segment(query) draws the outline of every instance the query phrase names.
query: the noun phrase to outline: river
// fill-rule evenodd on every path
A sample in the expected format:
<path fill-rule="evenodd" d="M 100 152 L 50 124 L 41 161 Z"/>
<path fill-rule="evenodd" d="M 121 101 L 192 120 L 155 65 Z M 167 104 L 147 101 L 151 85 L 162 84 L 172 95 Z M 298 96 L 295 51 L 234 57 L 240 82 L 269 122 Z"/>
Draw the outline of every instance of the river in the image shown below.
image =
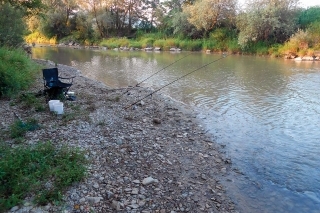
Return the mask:
<path fill-rule="evenodd" d="M 225 184 L 228 192 L 240 211 L 246 213 L 269 213 L 278 212 L 303 213 L 320 213 L 320 207 L 320 67 L 320 62 L 302 62 L 264 57 L 231 55 L 224 58 L 222 54 L 211 54 L 183 52 L 179 53 L 159 52 L 125 52 L 109 50 L 95 50 L 49 47 L 35 47 L 33 51 L 33 58 L 47 59 L 59 63 L 73 66 L 82 71 L 83 75 L 100 81 L 111 87 L 123 87 L 135 85 L 161 69 L 166 68 L 153 77 L 142 83 L 142 86 L 157 89 L 164 86 L 180 77 L 209 63 L 212 63 L 162 89 L 159 93 L 169 96 L 194 108 L 202 122 L 203 127 L 213 135 L 215 141 L 220 144 L 228 158 L 232 160 L 233 171 Z"/>

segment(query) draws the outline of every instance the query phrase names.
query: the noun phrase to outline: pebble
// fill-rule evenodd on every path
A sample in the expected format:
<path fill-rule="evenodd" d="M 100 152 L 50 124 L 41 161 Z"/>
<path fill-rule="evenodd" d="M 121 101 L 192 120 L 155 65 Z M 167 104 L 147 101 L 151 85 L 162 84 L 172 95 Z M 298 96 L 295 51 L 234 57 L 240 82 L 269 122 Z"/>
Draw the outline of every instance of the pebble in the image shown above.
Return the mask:
<path fill-rule="evenodd" d="M 158 180 L 151 177 L 146 177 L 148 178 L 143 179 L 142 184 L 144 185 L 148 185 L 154 183 L 158 183 Z"/>

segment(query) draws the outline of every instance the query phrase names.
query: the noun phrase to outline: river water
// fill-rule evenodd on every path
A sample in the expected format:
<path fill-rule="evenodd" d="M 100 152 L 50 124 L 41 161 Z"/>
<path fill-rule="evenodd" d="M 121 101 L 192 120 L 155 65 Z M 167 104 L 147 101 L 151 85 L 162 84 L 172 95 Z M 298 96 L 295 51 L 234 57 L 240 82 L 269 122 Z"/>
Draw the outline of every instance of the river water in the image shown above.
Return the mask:
<path fill-rule="evenodd" d="M 204 128 L 213 135 L 215 140 L 222 146 L 225 153 L 232 161 L 233 173 L 226 184 L 228 194 L 232 197 L 241 212 L 248 213 L 269 213 L 278 212 L 303 213 L 320 213 L 320 207 L 320 68 L 320 62 L 298 62 L 287 60 L 262 57 L 230 55 L 197 71 L 158 92 L 169 96 L 194 108 L 202 122 Z M 86 76 L 103 82 L 109 86 L 117 88 L 135 85 L 166 66 L 171 65 L 155 76 L 142 83 L 142 86 L 151 87 L 157 89 L 194 70 L 223 56 L 219 54 L 211 54 L 183 52 L 179 53 L 159 52 L 129 52 L 77 49 L 49 47 L 35 47 L 33 51 L 33 57 L 51 60 L 58 63 L 74 66 Z M 183 57 L 187 57 L 175 63 L 174 63 Z"/>

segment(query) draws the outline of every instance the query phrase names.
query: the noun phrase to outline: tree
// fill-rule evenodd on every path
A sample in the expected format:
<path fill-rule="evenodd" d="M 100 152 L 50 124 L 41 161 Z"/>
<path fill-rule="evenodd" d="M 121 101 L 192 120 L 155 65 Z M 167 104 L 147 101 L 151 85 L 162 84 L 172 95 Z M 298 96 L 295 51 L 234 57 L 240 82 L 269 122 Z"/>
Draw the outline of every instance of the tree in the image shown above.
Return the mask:
<path fill-rule="evenodd" d="M 189 17 L 188 16 L 188 21 L 192 24 L 199 30 L 204 30 L 206 35 L 208 31 L 212 29 L 216 26 L 219 25 L 227 20 L 234 19 L 236 11 L 236 6 L 237 0 L 198 0 L 193 4 L 188 4 L 183 7 L 183 12 L 187 13 Z"/>
<path fill-rule="evenodd" d="M 75 12 L 73 12 L 78 10 L 78 5 L 76 0 L 56 0 L 48 1 L 50 0 L 45 0 L 44 2 L 49 9 L 46 14 L 45 17 L 43 17 L 41 21 L 41 25 L 40 29 L 43 34 L 50 38 L 56 35 L 59 40 L 63 37 L 70 35 L 70 34 L 72 30 L 72 26 L 75 30 L 75 26 L 71 24 L 72 22 L 73 21 L 75 24 L 75 20 L 70 20 L 75 18 Z"/>
<path fill-rule="evenodd" d="M 173 34 L 176 35 L 180 35 L 184 37 L 197 37 L 199 33 L 195 27 L 191 24 L 188 21 L 188 14 L 187 14 L 183 12 L 178 12 L 173 15 L 172 20 Z"/>
<path fill-rule="evenodd" d="M 23 17 L 23 13 L 20 9 L 16 9 L 12 7 L 9 3 L 4 3 L 6 4 L 0 4 L 0 27 L 1 25 L 0 32 L 0 46 L 4 46 L 15 47 L 19 46 L 23 41 L 23 36 L 25 32 L 26 28 L 26 26 L 22 19 Z"/>
<path fill-rule="evenodd" d="M 44 6 L 41 0 L 0 0 L 0 4 L 8 3 L 13 7 L 22 11 L 23 11 L 25 16 L 34 15 L 40 13 Z"/>
<path fill-rule="evenodd" d="M 274 43 L 281 43 L 285 41 L 295 32 L 297 24 L 297 14 L 298 8 L 297 6 L 298 0 L 250 0 L 245 9 L 242 13 L 238 15 L 236 24 L 239 31 L 238 43 L 244 48 L 248 43 L 262 41 Z"/>
<path fill-rule="evenodd" d="M 319 22 L 320 20 L 320 6 L 314 6 L 316 7 L 311 7 L 301 12 L 300 16 L 299 17 L 299 22 L 300 26 L 302 29 L 306 29 L 310 24 L 317 21 Z"/>

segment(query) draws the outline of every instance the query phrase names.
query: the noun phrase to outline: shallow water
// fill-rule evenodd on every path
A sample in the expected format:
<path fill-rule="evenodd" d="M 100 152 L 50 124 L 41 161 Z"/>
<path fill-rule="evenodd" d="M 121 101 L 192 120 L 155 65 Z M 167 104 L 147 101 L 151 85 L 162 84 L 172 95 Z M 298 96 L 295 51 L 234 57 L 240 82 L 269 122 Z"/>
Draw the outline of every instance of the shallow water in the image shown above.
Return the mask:
<path fill-rule="evenodd" d="M 227 184 L 229 194 L 235 201 L 242 212 L 288 212 L 292 213 L 309 212 L 320 212 L 320 127 L 320 62 L 298 62 L 287 60 L 247 56 L 228 56 L 223 59 L 213 63 L 178 81 L 160 91 L 162 94 L 166 94 L 195 108 L 203 122 L 204 127 L 214 135 L 216 141 L 225 147 L 226 154 L 232 161 L 235 175 L 231 176 L 232 181 Z M 122 87 L 135 85 L 166 66 L 171 65 L 155 76 L 142 83 L 143 86 L 151 87 L 157 89 L 198 68 L 223 56 L 218 54 L 186 53 L 123 52 L 92 50 L 76 50 L 68 48 L 42 47 L 33 48 L 33 57 L 46 59 L 76 67 L 86 76 L 103 82 L 112 87 Z M 187 57 L 176 63 L 173 62 L 187 55 Z"/>

